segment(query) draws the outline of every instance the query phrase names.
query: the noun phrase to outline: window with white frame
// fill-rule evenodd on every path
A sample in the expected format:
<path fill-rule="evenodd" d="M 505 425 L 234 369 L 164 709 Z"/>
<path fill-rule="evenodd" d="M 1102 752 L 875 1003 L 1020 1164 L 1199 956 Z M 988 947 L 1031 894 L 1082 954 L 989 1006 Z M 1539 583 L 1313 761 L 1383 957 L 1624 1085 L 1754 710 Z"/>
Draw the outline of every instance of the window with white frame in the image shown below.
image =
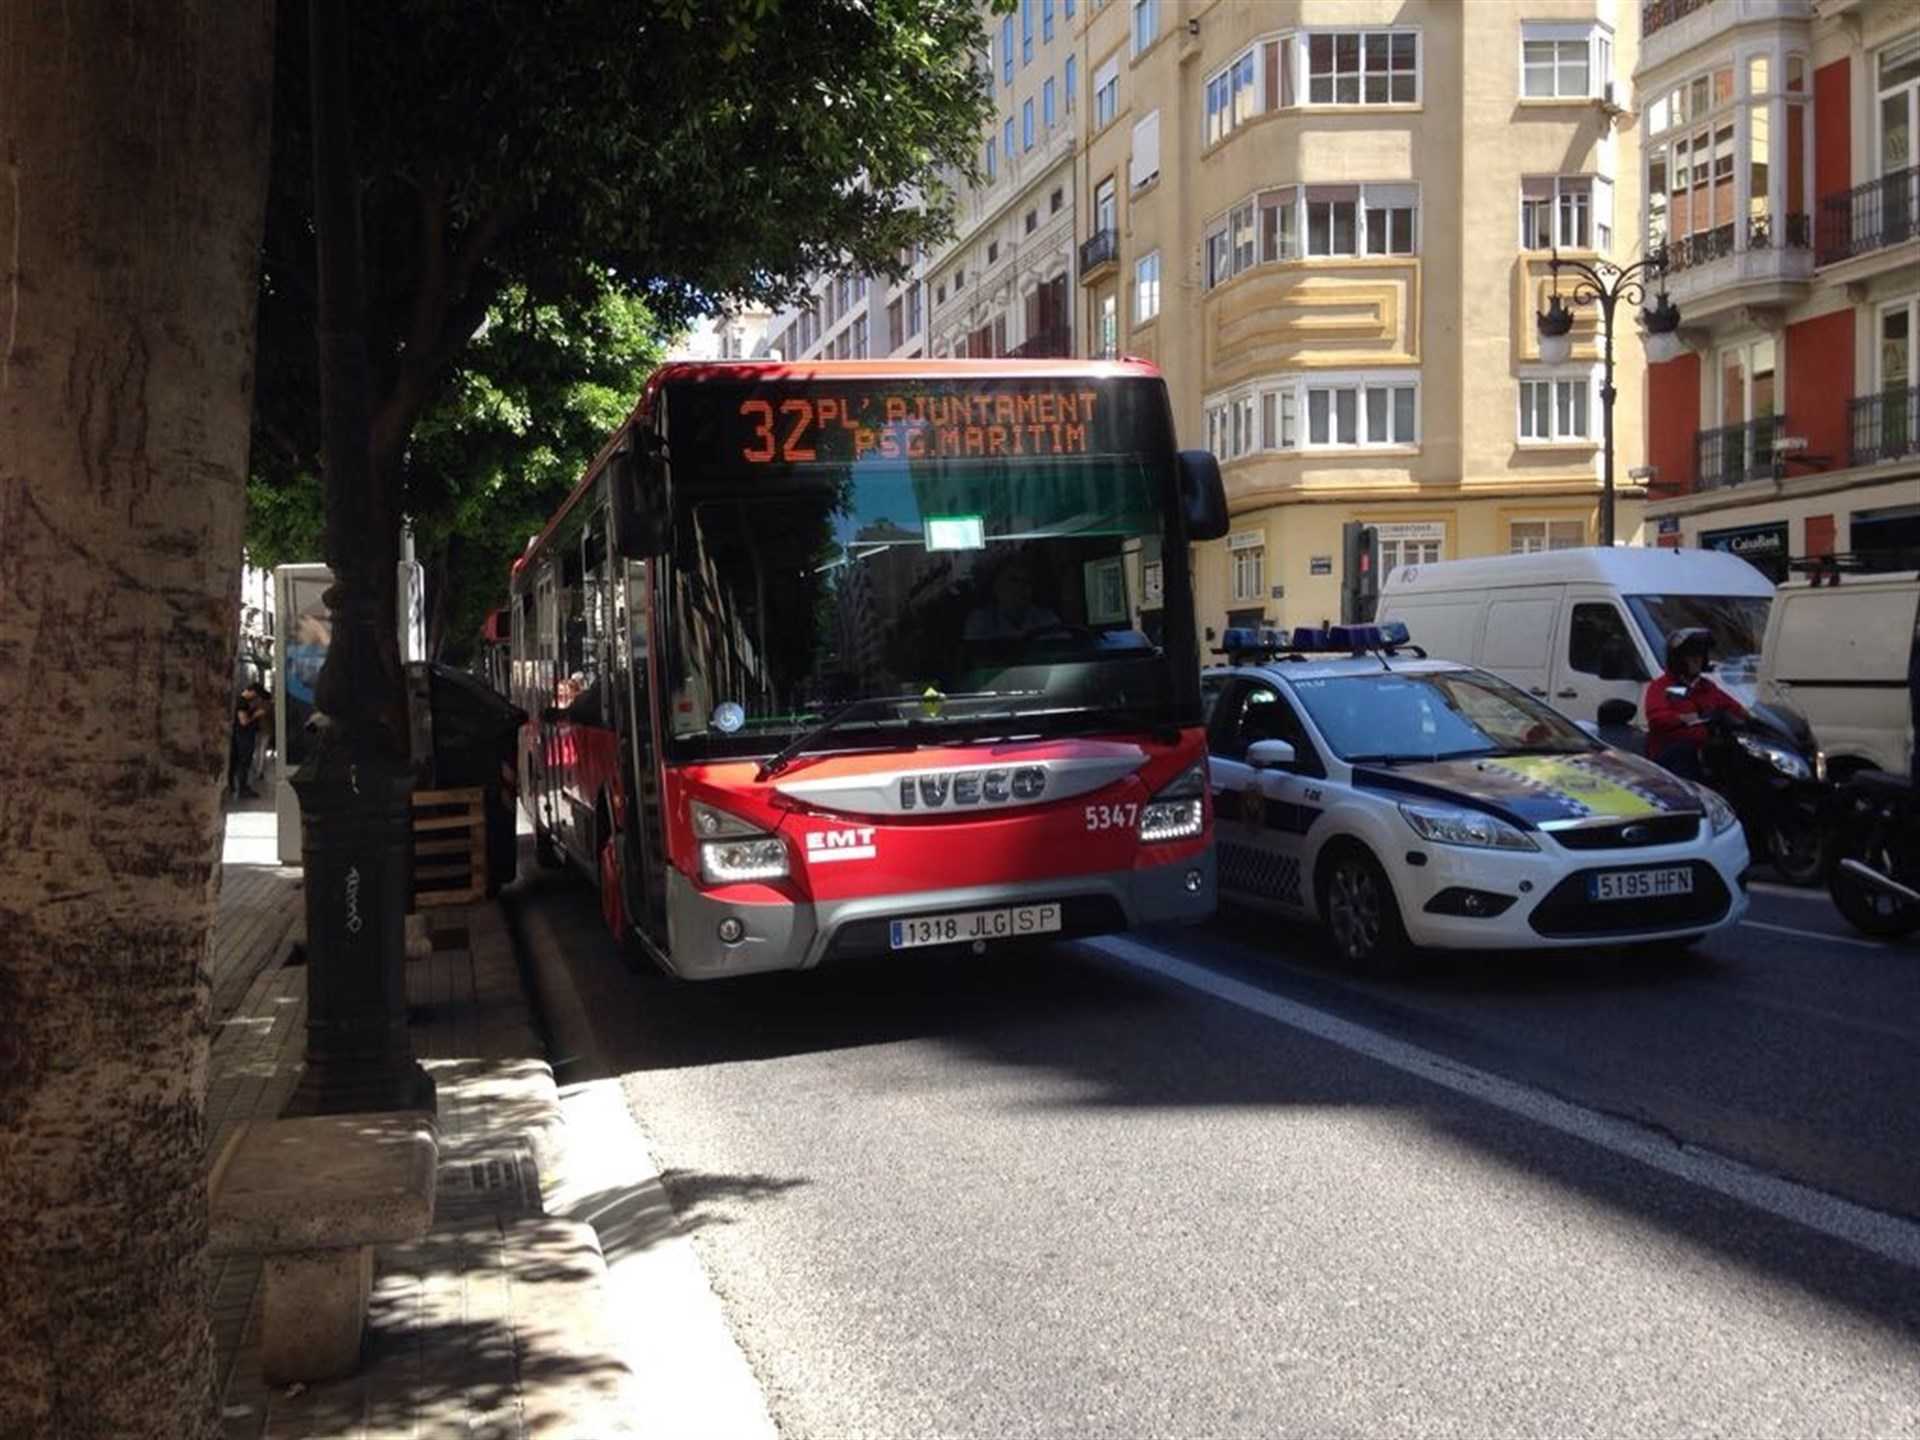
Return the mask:
<path fill-rule="evenodd" d="M 1568 23 L 1524 22 L 1522 28 L 1521 57 L 1521 96 L 1530 99 L 1606 98 L 1610 94 L 1612 77 L 1612 32 L 1604 24 L 1576 22 Z"/>
<path fill-rule="evenodd" d="M 1157 109 L 1134 124 L 1132 136 L 1132 151 L 1130 163 L 1130 185 L 1132 189 L 1139 189 L 1158 177 L 1160 170 L 1159 145 L 1159 130 L 1160 114 Z"/>
<path fill-rule="evenodd" d="M 1413 104 L 1419 100 L 1417 31 L 1318 31 L 1309 35 L 1306 43 L 1307 99 L 1310 105 Z"/>
<path fill-rule="evenodd" d="M 1160 253 L 1156 250 L 1136 260 L 1134 283 L 1134 323 L 1138 325 L 1156 318 L 1160 305 Z"/>
<path fill-rule="evenodd" d="M 1910 35 L 1876 56 L 1876 87 L 1879 176 L 1890 176 L 1915 165 L 1920 143 L 1920 36 Z M 1908 195 L 1912 195 L 1910 176 Z"/>
<path fill-rule="evenodd" d="M 1150 47 L 1159 36 L 1160 0 L 1133 0 L 1132 53 L 1137 56 Z"/>
<path fill-rule="evenodd" d="M 1354 448 L 1415 445 L 1418 441 L 1418 380 L 1412 375 L 1385 377 L 1314 377 L 1304 382 L 1307 419 L 1306 445 L 1310 448 Z"/>
<path fill-rule="evenodd" d="M 1362 185 L 1288 186 L 1258 193 L 1216 220 L 1205 232 L 1204 283 L 1210 289 L 1256 265 L 1310 256 L 1409 255 L 1419 252 L 1419 186 L 1411 184 L 1370 183 Z"/>
<path fill-rule="evenodd" d="M 1382 580 L 1402 565 L 1426 565 L 1438 563 L 1442 557 L 1446 528 L 1444 522 L 1399 522 L 1374 525 L 1378 547 L 1380 576 Z"/>
<path fill-rule="evenodd" d="M 1098 129 L 1112 122 L 1117 115 L 1118 59 L 1111 59 L 1097 70 L 1094 79 L 1094 128 Z"/>
<path fill-rule="evenodd" d="M 1231 564 L 1232 599 L 1237 602 L 1258 602 L 1267 599 L 1264 570 L 1264 532 L 1257 530 L 1230 533 L 1228 541 Z"/>
<path fill-rule="evenodd" d="M 1528 176 L 1521 181 L 1520 244 L 1523 250 L 1576 249 L 1610 253 L 1613 236 L 1613 183 L 1607 176 Z"/>
<path fill-rule="evenodd" d="M 1645 222 L 1648 249 L 1666 247 L 1671 268 L 1684 269 L 1747 249 L 1804 248 L 1810 245 L 1813 180 L 1807 56 L 1771 45 L 1750 48 L 1653 95 L 1644 106 Z"/>
<path fill-rule="evenodd" d="M 1586 523 L 1579 519 L 1529 519 L 1509 522 L 1509 554 L 1527 554 L 1581 548 L 1586 542 Z"/>
<path fill-rule="evenodd" d="M 1545 373 L 1522 376 L 1518 386 L 1519 405 L 1518 436 L 1522 443 L 1546 443 L 1584 441 L 1592 438 L 1592 419 L 1595 409 L 1595 374 L 1589 368 L 1574 372 Z"/>

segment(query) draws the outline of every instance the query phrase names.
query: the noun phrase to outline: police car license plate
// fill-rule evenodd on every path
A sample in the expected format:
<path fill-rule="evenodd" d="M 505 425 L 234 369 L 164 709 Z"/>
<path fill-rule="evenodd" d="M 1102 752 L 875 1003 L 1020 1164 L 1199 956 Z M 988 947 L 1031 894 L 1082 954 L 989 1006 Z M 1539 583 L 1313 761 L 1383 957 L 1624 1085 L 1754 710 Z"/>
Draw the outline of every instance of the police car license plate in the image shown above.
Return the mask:
<path fill-rule="evenodd" d="M 1061 927 L 1060 905 L 1051 903 L 936 916 L 914 917 L 892 920 L 890 927 L 890 947 L 895 950 L 929 945 L 970 943 L 976 941 L 1023 937 L 1059 931 Z"/>
<path fill-rule="evenodd" d="M 1684 866 L 1638 870 L 1602 872 L 1589 876 L 1587 883 L 1588 898 L 1592 901 L 1631 900 L 1690 894 L 1694 889 L 1692 868 Z"/>

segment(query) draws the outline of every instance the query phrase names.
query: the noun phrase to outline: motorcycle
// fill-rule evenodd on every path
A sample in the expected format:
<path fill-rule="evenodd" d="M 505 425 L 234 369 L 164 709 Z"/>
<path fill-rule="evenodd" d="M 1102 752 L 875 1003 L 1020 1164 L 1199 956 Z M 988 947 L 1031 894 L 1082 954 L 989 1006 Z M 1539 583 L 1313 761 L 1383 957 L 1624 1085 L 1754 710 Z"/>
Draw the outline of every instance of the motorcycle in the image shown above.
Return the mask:
<path fill-rule="evenodd" d="M 1827 874 L 1829 893 L 1844 917 L 1863 933 L 1880 938 L 1896 938 L 1920 929 L 1920 792 L 1910 780 L 1876 771 L 1856 773 L 1835 796 L 1829 827 L 1829 864 Z"/>
<path fill-rule="evenodd" d="M 1783 879 L 1794 885 L 1816 885 L 1827 872 L 1824 817 L 1830 787 L 1814 776 L 1814 742 L 1804 719 L 1788 709 L 1765 703 L 1753 706 L 1741 720 L 1717 713 L 1708 718 L 1708 739 L 1699 752 L 1703 782 L 1725 798 L 1743 824 L 1751 853 L 1769 862 Z M 1601 706 L 1596 734 L 1608 743 L 1646 755 L 1647 732 L 1633 723 L 1638 709 L 1628 700 L 1609 700 Z M 1676 701 L 1686 699 L 1685 687 L 1672 687 L 1669 692 Z"/>

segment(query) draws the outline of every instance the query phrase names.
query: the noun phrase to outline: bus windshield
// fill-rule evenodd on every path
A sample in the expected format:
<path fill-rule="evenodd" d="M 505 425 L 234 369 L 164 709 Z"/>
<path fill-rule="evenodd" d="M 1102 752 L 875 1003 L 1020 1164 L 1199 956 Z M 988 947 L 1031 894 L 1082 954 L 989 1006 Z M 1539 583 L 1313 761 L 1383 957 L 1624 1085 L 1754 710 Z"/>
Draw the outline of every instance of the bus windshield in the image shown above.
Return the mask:
<path fill-rule="evenodd" d="M 1159 636 L 1160 612 L 1142 609 L 1142 566 L 1159 560 L 1172 488 L 1170 458 L 1123 448 L 1125 416 L 1113 416 L 1105 430 L 1084 423 L 1109 395 L 1083 395 L 1081 428 L 1069 439 L 1058 418 L 995 426 L 985 401 L 963 412 L 932 410 L 919 433 L 904 427 L 892 439 L 849 424 L 831 453 L 818 429 L 803 437 L 814 459 L 755 468 L 732 464 L 724 431 L 712 447 L 675 440 L 673 539 L 666 594 L 671 610 L 671 734 L 696 752 L 739 754 L 772 751 L 858 700 L 819 749 L 872 745 L 898 729 L 966 731 L 992 717 L 993 733 L 1040 734 L 1193 722 L 1194 685 L 1180 683 Z M 755 409 L 739 447 L 755 457 L 777 446 L 760 439 Z M 849 410 L 887 414 L 872 397 L 840 397 Z M 735 391 L 731 408 L 778 403 Z M 946 427 L 938 421 L 984 419 L 988 424 Z"/>

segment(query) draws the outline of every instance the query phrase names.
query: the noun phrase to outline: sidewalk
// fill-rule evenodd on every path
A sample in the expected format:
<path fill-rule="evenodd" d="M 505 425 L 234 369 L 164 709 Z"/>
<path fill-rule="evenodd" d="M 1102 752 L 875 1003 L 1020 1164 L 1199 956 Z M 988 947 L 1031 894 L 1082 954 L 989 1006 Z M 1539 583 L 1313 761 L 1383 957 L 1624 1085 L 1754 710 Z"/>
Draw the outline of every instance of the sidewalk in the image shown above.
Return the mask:
<path fill-rule="evenodd" d="M 544 1214 L 541 1188 L 563 1170 L 560 1100 L 526 1004 L 513 950 L 496 904 L 437 913 L 432 955 L 407 962 L 414 1051 L 437 1087 L 441 1146 L 434 1229 L 421 1244 L 379 1249 L 363 1367 L 354 1377 L 322 1385 L 269 1390 L 259 1376 L 257 1342 L 260 1265 L 251 1255 L 215 1260 L 210 1278 L 217 1375 L 229 1440 L 318 1436 L 452 1435 L 601 1437 L 635 1434 L 631 1376 L 608 1325 L 603 1254 L 592 1227 Z M 208 1102 L 208 1163 L 240 1120 L 277 1118 L 299 1080 L 305 1041 L 306 973 L 297 941 L 303 928 L 300 871 L 277 865 L 270 803 L 261 799 L 231 809 L 211 961 L 214 1002 Z"/>

